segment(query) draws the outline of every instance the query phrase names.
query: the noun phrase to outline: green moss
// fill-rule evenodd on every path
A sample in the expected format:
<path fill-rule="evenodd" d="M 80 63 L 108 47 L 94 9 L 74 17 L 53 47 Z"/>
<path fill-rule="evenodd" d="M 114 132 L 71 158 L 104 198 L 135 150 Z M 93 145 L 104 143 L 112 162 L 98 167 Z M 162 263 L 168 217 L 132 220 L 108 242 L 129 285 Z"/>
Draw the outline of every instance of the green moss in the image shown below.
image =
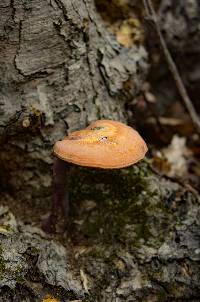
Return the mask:
<path fill-rule="evenodd" d="M 13 230 L 13 228 L 9 225 L 0 225 L 0 233 L 6 235 L 12 232 Z"/>
<path fill-rule="evenodd" d="M 14 272 L 14 279 L 19 283 L 21 283 L 25 281 L 25 279 L 23 273 L 23 268 L 22 270 L 21 266 L 17 266 Z"/>
<path fill-rule="evenodd" d="M 132 246 L 139 246 L 141 239 L 146 242 L 152 237 L 151 229 L 149 226 L 149 213 L 159 211 L 166 211 L 157 197 L 159 192 L 149 187 L 149 178 L 152 174 L 148 161 L 144 160 L 138 164 L 126 169 L 114 170 L 102 170 L 83 168 L 76 168 L 72 177 L 70 198 L 72 205 L 72 211 L 71 215 L 75 221 L 81 221 L 80 225 L 75 225 L 78 234 L 82 233 L 86 240 L 107 244 L 112 244 L 116 241 L 121 241 Z M 86 208 L 88 199 L 96 204 L 92 210 Z M 156 241 L 160 240 L 163 236 L 156 236 Z"/>
<path fill-rule="evenodd" d="M 166 301 L 166 300 L 168 296 L 167 292 L 163 289 L 159 289 L 161 290 L 157 293 L 157 297 L 158 301 L 162 301 L 160 302 L 165 301 Z"/>
<path fill-rule="evenodd" d="M 103 297 L 97 295 L 91 294 L 87 296 L 83 301 L 84 302 L 88 302 L 101 301 L 99 300 Z"/>
<path fill-rule="evenodd" d="M 33 255 L 38 254 L 39 254 L 40 250 L 34 246 L 30 246 L 32 247 L 29 247 L 28 252 Z"/>
<path fill-rule="evenodd" d="M 2 255 L 3 250 L 1 244 L 0 246 L 0 280 L 3 278 L 6 267 L 5 261 Z"/>
<path fill-rule="evenodd" d="M 13 230 L 11 226 L 9 225 L 1 225 L 2 228 L 9 232 L 11 232 Z"/>

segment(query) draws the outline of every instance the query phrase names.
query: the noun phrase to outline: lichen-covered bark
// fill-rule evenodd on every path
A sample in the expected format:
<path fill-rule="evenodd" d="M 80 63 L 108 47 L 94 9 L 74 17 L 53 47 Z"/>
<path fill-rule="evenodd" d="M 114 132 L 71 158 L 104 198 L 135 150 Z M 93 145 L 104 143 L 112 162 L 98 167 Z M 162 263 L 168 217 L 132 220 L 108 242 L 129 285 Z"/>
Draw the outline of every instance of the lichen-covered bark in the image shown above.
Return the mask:
<path fill-rule="evenodd" d="M 139 90 L 147 70 L 147 56 L 143 47 L 122 48 L 107 30 L 97 12 L 93 0 L 51 0 L 41 1 L 2 0 L 0 4 L 0 130 L 0 173 L 1 189 L 5 190 L 0 196 L 0 204 L 6 205 L 0 207 L 0 302 L 21 301 L 41 301 L 46 294 L 50 294 L 62 301 L 80 300 L 85 302 L 178 301 L 198 301 L 200 294 L 200 243 L 199 204 L 195 197 L 184 187 L 152 174 L 146 163 L 118 171 L 97 171 L 75 167 L 71 180 L 70 199 L 71 203 L 69 229 L 60 237 L 55 235 L 50 238 L 40 230 L 39 225 L 47 211 L 46 200 L 50 199 L 52 161 L 51 152 L 53 143 L 64 136 L 66 132 L 82 127 L 94 119 L 105 118 L 125 119 L 124 102 L 127 95 L 131 99 Z M 181 7 L 188 12 L 182 1 L 167 1 L 161 1 L 160 14 L 163 28 L 167 28 L 167 21 L 177 19 L 176 7 Z M 170 49 L 175 49 L 170 35 L 166 35 Z M 178 25 L 170 28 L 180 33 Z M 162 18 L 165 10 L 169 19 Z M 198 1 L 187 1 L 194 4 Z"/>
<path fill-rule="evenodd" d="M 119 171 L 104 171 L 95 174 L 93 170 L 81 169 L 78 174 L 80 179 L 74 178 L 71 197 L 72 201 L 76 200 L 70 215 L 71 219 L 70 232 L 63 234 L 61 244 L 54 238 L 49 237 L 36 227 L 17 221 L 11 213 L 5 207 L 0 210 L 0 238 L 1 242 L 0 257 L 0 301 L 41 301 L 42 297 L 48 293 L 62 301 L 71 301 L 76 300 L 98 302 L 155 301 L 198 301 L 200 294 L 200 239 L 199 204 L 193 195 L 177 184 L 164 179 L 160 179 L 149 171 L 148 165 L 144 163 L 139 166 Z"/>
<path fill-rule="evenodd" d="M 64 136 L 68 130 L 70 131 L 83 127 L 92 120 L 100 118 L 111 118 L 119 120 L 125 120 L 124 102 L 126 93 L 133 97 L 142 83 L 147 70 L 147 54 L 142 46 L 128 49 L 120 46 L 115 39 L 106 29 L 95 8 L 94 2 L 90 0 L 53 0 L 39 1 L 3 0 L 0 4 L 0 75 L 1 79 L 0 102 L 0 131 L 1 145 L 0 152 L 1 162 L 0 173 L 1 181 L 5 189 L 12 190 L 21 199 L 44 197 L 48 195 L 51 181 L 51 152 L 53 143 Z M 132 83 L 129 90 L 124 91 L 124 86 L 127 82 Z"/>

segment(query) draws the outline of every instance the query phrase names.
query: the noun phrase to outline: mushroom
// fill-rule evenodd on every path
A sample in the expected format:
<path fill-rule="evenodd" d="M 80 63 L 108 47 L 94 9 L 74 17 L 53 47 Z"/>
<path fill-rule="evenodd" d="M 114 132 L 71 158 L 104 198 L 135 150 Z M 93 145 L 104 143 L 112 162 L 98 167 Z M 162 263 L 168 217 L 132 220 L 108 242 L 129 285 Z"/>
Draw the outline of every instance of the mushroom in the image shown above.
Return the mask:
<path fill-rule="evenodd" d="M 55 155 L 53 171 L 54 176 L 53 187 L 53 201 L 51 214 L 44 226 L 44 227 L 47 232 L 54 230 L 56 224 L 60 221 L 62 225 L 66 225 L 69 205 L 68 190 L 65 180 L 66 173 L 70 171 L 70 163 L 82 166 L 105 169 L 115 169 L 127 167 L 143 159 L 148 149 L 144 141 L 137 131 L 121 122 L 109 120 L 98 120 L 93 122 L 86 128 L 82 130 L 73 132 L 62 140 L 55 143 L 53 151 Z M 62 215 L 63 221 L 57 219 Z"/>

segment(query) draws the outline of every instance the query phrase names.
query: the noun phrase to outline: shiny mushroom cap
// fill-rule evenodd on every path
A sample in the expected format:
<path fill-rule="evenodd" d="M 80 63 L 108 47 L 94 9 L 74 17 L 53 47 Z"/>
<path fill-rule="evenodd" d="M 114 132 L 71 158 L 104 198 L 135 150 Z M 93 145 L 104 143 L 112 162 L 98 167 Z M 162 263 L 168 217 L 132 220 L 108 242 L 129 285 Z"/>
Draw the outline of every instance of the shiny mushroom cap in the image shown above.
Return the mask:
<path fill-rule="evenodd" d="M 99 120 L 92 122 L 87 128 L 72 133 L 61 141 L 56 142 L 54 146 L 54 153 L 59 159 L 82 166 L 93 167 L 107 169 L 127 167 L 135 163 L 144 158 L 145 154 L 148 150 L 146 144 L 137 131 L 130 127 L 120 122 L 109 120 Z"/>

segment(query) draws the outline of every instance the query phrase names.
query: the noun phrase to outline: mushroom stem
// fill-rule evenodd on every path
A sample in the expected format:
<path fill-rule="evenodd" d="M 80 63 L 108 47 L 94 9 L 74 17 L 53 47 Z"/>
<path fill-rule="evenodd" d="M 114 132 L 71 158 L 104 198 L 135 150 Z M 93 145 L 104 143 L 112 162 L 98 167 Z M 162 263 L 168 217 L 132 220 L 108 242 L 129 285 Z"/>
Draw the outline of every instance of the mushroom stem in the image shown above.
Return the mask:
<path fill-rule="evenodd" d="M 53 168 L 53 198 L 50 216 L 47 219 L 43 224 L 43 228 L 46 232 L 51 233 L 57 231 L 59 232 L 64 230 L 66 228 L 68 219 L 69 201 L 69 193 L 68 191 L 69 187 L 69 183 L 68 178 L 66 178 L 67 174 L 70 173 L 71 167 L 69 166 L 71 165 L 66 162 L 60 159 L 55 157 L 54 159 Z"/>

